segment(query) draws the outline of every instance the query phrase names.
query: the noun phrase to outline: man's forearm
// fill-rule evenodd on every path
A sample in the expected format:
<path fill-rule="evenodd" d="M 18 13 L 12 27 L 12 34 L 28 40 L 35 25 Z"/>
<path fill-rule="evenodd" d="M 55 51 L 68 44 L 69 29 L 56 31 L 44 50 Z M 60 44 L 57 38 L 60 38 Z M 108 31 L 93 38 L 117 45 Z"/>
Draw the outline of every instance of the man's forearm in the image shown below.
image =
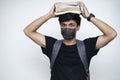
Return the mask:
<path fill-rule="evenodd" d="M 24 31 L 26 34 L 30 32 L 34 32 L 44 23 L 52 17 L 48 14 L 47 14 L 45 15 L 44 15 L 41 17 L 37 19 L 27 26 L 24 30 Z"/>
<path fill-rule="evenodd" d="M 104 22 L 98 19 L 93 17 L 92 19 L 91 17 L 91 22 L 95 25 L 102 31 L 103 35 L 108 36 L 110 36 L 112 38 L 116 36 L 117 34 L 115 30 L 110 26 Z"/>

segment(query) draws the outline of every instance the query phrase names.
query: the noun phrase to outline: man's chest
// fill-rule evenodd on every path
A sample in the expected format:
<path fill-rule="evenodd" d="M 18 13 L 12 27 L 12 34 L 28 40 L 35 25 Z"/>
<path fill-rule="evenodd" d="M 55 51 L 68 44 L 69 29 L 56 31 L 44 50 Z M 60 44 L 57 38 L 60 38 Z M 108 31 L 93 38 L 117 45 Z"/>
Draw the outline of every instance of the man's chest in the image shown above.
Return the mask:
<path fill-rule="evenodd" d="M 66 64 L 69 65 L 75 65 L 73 64 L 77 65 L 75 64 L 81 64 L 81 62 L 78 52 L 76 45 L 72 46 L 65 47 L 67 46 L 62 46 L 57 56 L 56 61 L 61 64 L 66 65 Z"/>

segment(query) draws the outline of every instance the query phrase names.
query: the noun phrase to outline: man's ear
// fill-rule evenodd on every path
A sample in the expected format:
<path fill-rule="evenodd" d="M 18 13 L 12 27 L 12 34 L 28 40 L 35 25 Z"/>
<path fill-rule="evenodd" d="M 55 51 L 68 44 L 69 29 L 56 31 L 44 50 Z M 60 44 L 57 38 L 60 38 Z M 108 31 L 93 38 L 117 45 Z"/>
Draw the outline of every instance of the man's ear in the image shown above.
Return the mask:
<path fill-rule="evenodd" d="M 78 25 L 76 29 L 77 32 L 80 28 L 80 25 Z"/>

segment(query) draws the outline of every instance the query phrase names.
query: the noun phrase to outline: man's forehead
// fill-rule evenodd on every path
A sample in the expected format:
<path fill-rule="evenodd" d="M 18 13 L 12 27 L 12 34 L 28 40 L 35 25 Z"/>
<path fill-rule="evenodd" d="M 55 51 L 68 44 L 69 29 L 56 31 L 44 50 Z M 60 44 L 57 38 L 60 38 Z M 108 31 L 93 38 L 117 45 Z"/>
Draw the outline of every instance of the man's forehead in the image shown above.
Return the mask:
<path fill-rule="evenodd" d="M 70 21 L 65 21 L 61 23 L 64 24 L 68 24 L 72 23 L 76 24 L 77 23 L 73 20 L 68 20 Z"/>

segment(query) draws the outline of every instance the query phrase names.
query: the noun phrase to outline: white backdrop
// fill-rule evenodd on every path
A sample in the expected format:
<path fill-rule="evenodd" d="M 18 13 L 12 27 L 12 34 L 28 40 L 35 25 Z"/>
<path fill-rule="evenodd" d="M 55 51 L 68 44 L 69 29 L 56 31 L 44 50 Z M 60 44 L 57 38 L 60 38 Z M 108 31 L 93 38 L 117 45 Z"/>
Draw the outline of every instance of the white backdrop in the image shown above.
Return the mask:
<path fill-rule="evenodd" d="M 24 35 L 23 30 L 28 24 L 37 18 L 47 13 L 50 9 L 54 2 L 61 1 L 66 1 L 64 0 L 0 0 L 0 80 L 49 80 L 50 76 L 49 60 L 46 56 L 42 54 L 41 49 L 41 48 Z M 92 59 L 90 67 L 91 75 L 91 80 L 120 80 L 120 76 L 119 78 L 120 72 L 120 57 L 120 49 L 119 51 L 120 45 L 120 35 L 119 37 L 120 29 L 120 23 L 119 25 L 120 13 L 119 9 L 120 1 L 118 0 L 82 0 L 87 6 L 90 12 L 95 13 L 96 17 L 106 22 L 112 26 L 118 33 L 118 35 L 116 39 L 115 39 L 109 44 L 105 47 L 100 50 L 97 56 L 96 56 Z M 86 20 L 82 19 L 81 28 L 77 35 L 77 38 L 82 39 L 84 39 L 88 37 L 96 36 L 102 33 L 92 24 Z M 37 31 L 39 31 L 46 35 L 52 36 L 56 38 L 61 38 L 59 26 L 57 19 L 56 18 L 50 20 L 41 27 L 42 28 Z M 74 0 L 65 0 L 68 1 L 76 1 Z"/>

